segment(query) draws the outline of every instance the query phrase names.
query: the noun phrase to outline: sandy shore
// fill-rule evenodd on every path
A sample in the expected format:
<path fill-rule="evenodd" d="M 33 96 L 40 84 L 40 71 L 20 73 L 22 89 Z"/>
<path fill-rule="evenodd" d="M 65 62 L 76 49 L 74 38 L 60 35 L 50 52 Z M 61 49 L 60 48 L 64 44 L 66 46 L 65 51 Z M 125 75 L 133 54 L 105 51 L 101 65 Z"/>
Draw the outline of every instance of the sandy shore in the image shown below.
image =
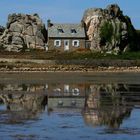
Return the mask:
<path fill-rule="evenodd" d="M 140 67 L 134 66 L 136 67 L 99 67 L 101 66 L 93 68 L 88 68 L 81 66 L 50 66 L 48 67 L 23 67 L 15 68 L 17 67 L 9 68 L 0 68 L 0 72 L 8 73 L 10 72 L 11 74 L 11 72 L 15 73 L 19 72 L 18 73 L 22 72 L 20 73 L 25 72 L 31 72 L 29 73 L 34 72 L 32 73 L 39 72 L 77 72 L 75 73 L 80 72 L 90 72 L 88 73 L 97 72 L 140 72 Z"/>
<path fill-rule="evenodd" d="M 10 59 L 0 58 L 0 72 L 7 72 L 5 73 L 14 72 L 12 73 L 21 72 L 140 72 L 140 61 L 138 60 L 93 60 L 95 59 L 88 61 L 90 60 L 60 60 L 45 60 L 27 59 Z"/>

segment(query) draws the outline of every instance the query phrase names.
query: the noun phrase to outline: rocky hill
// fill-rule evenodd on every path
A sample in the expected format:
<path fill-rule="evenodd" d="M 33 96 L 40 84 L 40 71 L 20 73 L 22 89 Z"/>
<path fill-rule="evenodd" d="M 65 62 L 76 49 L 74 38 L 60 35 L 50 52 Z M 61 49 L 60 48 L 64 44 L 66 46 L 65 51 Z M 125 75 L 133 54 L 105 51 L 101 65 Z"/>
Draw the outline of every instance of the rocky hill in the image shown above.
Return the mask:
<path fill-rule="evenodd" d="M 133 45 L 133 41 L 135 34 L 135 30 L 133 26 L 129 17 L 128 16 L 124 16 L 122 11 L 121 11 L 119 6 L 115 4 L 112 5 L 108 5 L 106 9 L 96 8 L 91 8 L 86 10 L 83 17 L 82 21 L 85 25 L 87 37 L 91 42 L 91 50 L 95 51 L 100 52 L 117 53 L 121 51 L 126 51 L 133 48 L 130 46 Z"/>
<path fill-rule="evenodd" d="M 17 52 L 25 49 L 28 48 L 44 49 L 44 48 L 46 41 L 47 38 L 46 35 L 47 34 L 46 29 L 44 24 L 37 14 L 32 15 L 18 14 L 13 14 L 8 16 L 8 20 L 6 28 L 4 32 L 0 37 L 1 47 L 3 47 L 4 50 L 11 51 L 15 51 Z"/>

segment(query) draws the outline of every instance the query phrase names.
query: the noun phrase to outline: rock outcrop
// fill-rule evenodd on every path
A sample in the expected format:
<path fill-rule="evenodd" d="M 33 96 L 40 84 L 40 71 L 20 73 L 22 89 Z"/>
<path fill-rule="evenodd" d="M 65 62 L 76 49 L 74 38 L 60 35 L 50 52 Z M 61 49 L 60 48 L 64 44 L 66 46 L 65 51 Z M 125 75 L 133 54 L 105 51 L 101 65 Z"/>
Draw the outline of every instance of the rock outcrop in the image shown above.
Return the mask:
<path fill-rule="evenodd" d="M 87 35 L 87 39 L 91 41 L 91 45 L 90 49 L 94 51 L 101 52 L 115 53 L 116 54 L 119 52 L 125 51 L 129 49 L 130 49 L 131 40 L 132 41 L 134 36 L 135 30 L 131 23 L 131 21 L 129 17 L 123 15 L 123 13 L 120 9 L 118 5 L 114 4 L 115 5 L 108 5 L 106 9 L 96 8 L 87 9 L 84 14 L 82 21 L 85 25 Z"/>
<path fill-rule="evenodd" d="M 45 44 L 47 39 L 46 35 L 47 33 L 45 27 L 45 26 L 42 21 L 37 14 L 32 15 L 18 14 L 13 14 L 8 16 L 8 21 L 7 26 L 4 32 L 0 38 L 1 42 L 1 44 L 3 44 L 4 49 L 8 51 L 15 51 L 17 52 L 28 48 L 31 49 L 31 48 L 36 49 L 44 49 Z"/>

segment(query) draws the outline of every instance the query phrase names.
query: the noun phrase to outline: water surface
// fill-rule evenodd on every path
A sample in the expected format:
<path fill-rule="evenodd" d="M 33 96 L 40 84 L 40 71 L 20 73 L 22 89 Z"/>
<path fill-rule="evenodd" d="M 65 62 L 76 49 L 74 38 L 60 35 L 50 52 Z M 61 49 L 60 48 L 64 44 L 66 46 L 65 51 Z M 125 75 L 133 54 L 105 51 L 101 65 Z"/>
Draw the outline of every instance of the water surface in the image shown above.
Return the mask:
<path fill-rule="evenodd" d="M 52 74 L 49 75 L 45 74 L 36 75 L 16 74 L 1 74 L 0 77 L 0 138 L 2 140 L 44 140 L 48 139 L 53 140 L 75 140 L 79 139 L 88 140 L 93 139 L 102 140 L 115 139 L 119 140 L 130 139 L 139 139 L 140 135 L 140 78 L 139 80 L 140 74 L 132 73 L 128 74 L 103 74 L 105 73 L 97 74 L 78 74 L 75 76 L 72 74 L 62 74 L 58 73 L 54 75 Z"/>

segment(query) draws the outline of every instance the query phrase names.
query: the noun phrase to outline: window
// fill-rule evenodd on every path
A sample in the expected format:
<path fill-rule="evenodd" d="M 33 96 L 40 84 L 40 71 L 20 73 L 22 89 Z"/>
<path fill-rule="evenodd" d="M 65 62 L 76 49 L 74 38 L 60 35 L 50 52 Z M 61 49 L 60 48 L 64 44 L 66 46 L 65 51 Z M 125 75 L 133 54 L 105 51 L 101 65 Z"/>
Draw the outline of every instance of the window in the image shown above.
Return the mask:
<path fill-rule="evenodd" d="M 77 47 L 79 47 L 79 40 L 73 40 L 72 42 L 72 46 Z"/>
<path fill-rule="evenodd" d="M 70 88 L 69 85 L 64 85 L 64 93 L 69 93 L 70 92 Z"/>
<path fill-rule="evenodd" d="M 54 43 L 55 48 L 56 47 L 60 47 L 61 45 L 61 40 L 55 40 Z"/>
<path fill-rule="evenodd" d="M 68 45 L 68 41 L 65 41 L 65 45 L 67 46 Z"/>
<path fill-rule="evenodd" d="M 73 34 L 77 33 L 76 30 L 77 29 L 71 29 L 71 33 Z"/>
<path fill-rule="evenodd" d="M 78 88 L 74 88 L 73 90 L 72 88 L 72 95 L 75 96 L 79 96 L 80 94 L 80 90 Z"/>
<path fill-rule="evenodd" d="M 58 33 L 64 33 L 63 29 L 61 28 L 56 29 L 58 30 Z"/>

